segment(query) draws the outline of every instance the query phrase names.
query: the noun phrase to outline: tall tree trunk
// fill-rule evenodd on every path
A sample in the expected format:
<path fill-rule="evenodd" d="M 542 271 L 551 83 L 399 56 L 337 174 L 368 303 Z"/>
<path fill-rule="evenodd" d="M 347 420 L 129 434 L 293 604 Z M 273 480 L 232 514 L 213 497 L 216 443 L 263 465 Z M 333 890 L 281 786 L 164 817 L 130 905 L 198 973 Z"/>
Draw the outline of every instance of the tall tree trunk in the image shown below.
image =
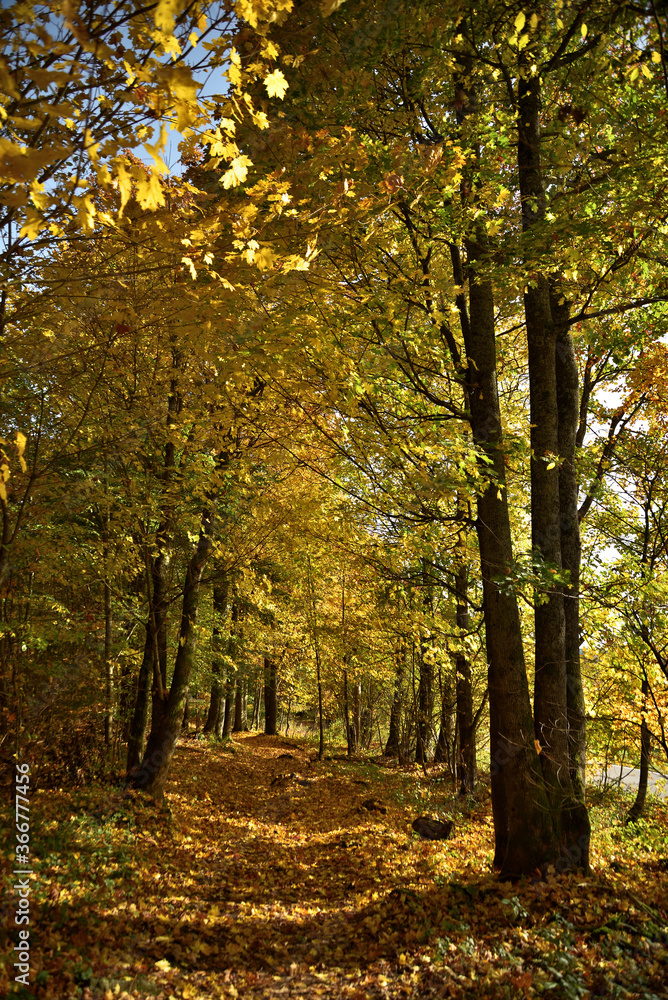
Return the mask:
<path fill-rule="evenodd" d="M 264 688 L 265 710 L 265 734 L 274 736 L 277 735 L 277 665 L 275 660 L 265 653 L 264 662 L 264 669 L 265 681 Z"/>
<path fill-rule="evenodd" d="M 458 740 L 457 773 L 461 796 L 474 793 L 477 778 L 477 762 L 473 703 L 471 666 L 469 658 L 462 649 L 456 655 L 456 707 Z M 469 632 L 469 614 L 467 598 L 468 580 L 468 567 L 463 556 L 456 573 L 456 622 L 461 638 Z M 460 550 L 464 548 L 463 537 L 460 534 Z"/>
<path fill-rule="evenodd" d="M 352 721 L 349 728 L 349 734 L 348 741 L 351 753 L 355 753 L 360 745 L 362 722 L 362 687 L 360 679 L 356 679 L 352 684 L 353 699 L 352 700 Z"/>
<path fill-rule="evenodd" d="M 141 760 L 149 717 L 149 696 L 152 692 L 152 710 L 151 730 L 159 730 L 166 698 L 167 666 L 167 637 L 166 622 L 168 607 L 167 595 L 170 560 L 168 552 L 164 549 L 160 554 L 147 562 L 147 589 L 149 609 L 147 622 L 143 656 L 139 674 L 136 697 L 128 742 L 127 771 L 128 777 L 138 768 Z"/>
<path fill-rule="evenodd" d="M 556 325 L 552 323 L 548 280 L 538 273 L 528 284 L 524 294 L 529 366 L 531 445 L 531 503 L 532 549 L 540 564 L 546 563 L 553 573 L 562 569 L 561 546 L 559 479 L 559 425 L 556 377 Z M 535 734 L 541 746 L 541 764 L 550 785 L 558 786 L 567 778 L 570 787 L 567 732 L 564 600 L 561 586 L 555 585 L 537 598 L 535 612 L 535 677 L 534 700 Z M 540 78 L 532 74 L 525 62 L 518 84 L 518 160 L 523 230 L 529 232 L 545 214 L 545 199 L 540 162 Z"/>
<path fill-rule="evenodd" d="M 263 684 L 261 679 L 256 675 L 254 683 L 254 689 L 253 712 L 252 712 L 250 728 L 254 731 L 259 729 L 260 716 L 263 690 Z"/>
<path fill-rule="evenodd" d="M 646 714 L 649 708 L 649 696 L 650 692 L 648 678 L 644 673 L 642 683 L 642 710 L 641 733 L 641 750 L 639 783 L 636 798 L 626 818 L 626 823 L 636 822 L 644 813 L 648 788 L 648 784 L 651 750 L 651 735 L 647 720 Z"/>
<path fill-rule="evenodd" d="M 420 648 L 420 666 L 418 692 L 418 704 L 417 723 L 416 762 L 425 764 L 430 756 L 432 739 L 432 718 L 434 705 L 433 682 L 434 669 L 431 652 L 428 645 L 431 639 L 421 639 Z M 431 581 L 424 561 L 423 560 L 422 577 L 423 590 L 422 597 L 423 609 L 427 612 L 432 609 L 431 590 Z"/>
<path fill-rule="evenodd" d="M 235 677 L 228 674 L 226 683 L 224 704 L 222 707 L 222 717 L 223 721 L 221 735 L 221 739 L 230 739 L 232 734 L 235 708 Z"/>
<path fill-rule="evenodd" d="M 388 736 L 384 752 L 384 756 L 401 757 L 401 719 L 403 704 L 403 684 L 406 650 L 405 646 L 402 641 L 395 648 L 395 658 L 396 670 L 392 703 L 390 708 L 389 729 Z"/>
<path fill-rule="evenodd" d="M 163 550 L 151 562 L 150 574 L 152 586 L 152 599 L 149 605 L 150 624 L 147 628 L 147 641 L 151 641 L 153 645 L 152 665 L 153 669 L 153 683 L 151 691 L 151 729 L 149 737 L 160 732 L 167 703 L 167 625 L 169 573 L 171 560 L 167 551 Z"/>
<path fill-rule="evenodd" d="M 217 733 L 219 718 L 223 709 L 223 678 L 224 668 L 220 658 L 220 646 L 225 629 L 223 624 L 226 620 L 228 599 L 229 582 L 225 576 L 220 581 L 214 584 L 213 597 L 214 622 L 212 640 L 212 650 L 213 654 L 210 702 L 206 721 L 202 733 Z"/>
<path fill-rule="evenodd" d="M 569 306 L 554 281 L 551 288 L 550 301 L 553 322 L 556 326 L 556 374 L 559 429 L 559 454 L 561 461 L 559 472 L 560 529 L 562 567 L 570 573 L 570 585 L 564 588 L 565 655 L 566 671 L 569 770 L 574 794 L 584 804 L 585 796 L 586 740 L 586 712 L 580 660 L 580 581 L 581 543 L 578 510 L 578 483 L 575 461 L 579 411 L 579 378 L 573 342 L 569 330 Z"/>
<path fill-rule="evenodd" d="M 347 661 L 344 655 L 343 686 L 343 709 L 347 748 L 347 755 L 350 756 L 353 752 L 353 748 L 350 717 L 349 690 L 348 670 L 345 665 Z"/>
<path fill-rule="evenodd" d="M 191 674 L 195 657 L 197 632 L 196 627 L 201 581 L 204 568 L 212 550 L 213 538 L 212 516 L 207 510 L 203 515 L 199 541 L 188 563 L 183 590 L 183 600 L 177 653 L 172 682 L 160 727 L 152 727 L 151 732 L 140 768 L 128 781 L 131 786 L 145 791 L 156 799 L 162 799 L 174 751 L 181 729 Z"/>
<path fill-rule="evenodd" d="M 246 677 L 238 673 L 236 678 L 235 701 L 235 712 L 233 732 L 244 732 L 248 730 L 247 711 L 247 696 Z"/>
<path fill-rule="evenodd" d="M 439 730 L 434 752 L 434 763 L 445 764 L 451 769 L 454 763 L 453 758 L 454 749 L 453 744 L 456 740 L 456 736 L 453 725 L 451 680 L 447 675 L 443 677 L 443 671 L 439 669 L 439 683 L 441 699 Z"/>
<path fill-rule="evenodd" d="M 223 723 L 221 736 L 224 740 L 231 738 L 234 720 L 235 706 L 236 675 L 228 667 L 225 694 Z M 230 635 L 228 641 L 228 657 L 236 666 L 237 652 L 237 631 L 239 615 L 239 606 L 235 596 L 232 603 Z"/>
<path fill-rule="evenodd" d="M 131 719 L 128 738 L 127 762 L 126 767 L 128 776 L 132 774 L 139 766 L 142 757 L 147 726 L 148 726 L 149 698 L 151 679 L 153 672 L 153 654 L 154 646 L 152 636 L 149 642 L 149 628 L 147 623 L 147 633 L 142 661 L 139 672 L 133 711 Z"/>
<path fill-rule="evenodd" d="M 310 555 L 307 555 L 307 574 L 308 592 L 310 607 L 311 627 L 316 663 L 316 675 L 318 699 L 319 743 L 318 757 L 322 761 L 324 754 L 324 728 L 323 697 L 319 635 L 316 617 L 316 606 Z"/>
<path fill-rule="evenodd" d="M 576 373 L 564 371 L 563 362 L 568 364 L 567 343 L 562 337 L 559 357 L 562 371 L 569 378 L 559 400 L 565 425 L 559 435 L 560 413 L 557 397 L 557 374 L 559 317 L 552 318 L 549 281 L 540 273 L 528 283 L 524 296 L 529 365 L 531 444 L 531 491 L 532 547 L 539 564 L 559 573 L 562 568 L 562 531 L 565 535 L 571 558 L 576 559 L 573 518 L 578 519 L 567 468 L 560 484 L 560 443 L 567 449 L 566 461 L 573 461 L 578 399 Z M 571 774 L 578 769 L 569 752 L 569 733 L 565 614 L 563 586 L 555 585 L 542 594 L 535 611 L 535 653 L 534 732 L 540 747 L 540 760 L 554 812 L 555 827 L 564 853 L 570 852 L 577 867 L 588 869 L 589 836 L 590 830 L 583 789 L 575 795 Z M 544 221 L 546 200 L 542 171 L 540 122 L 541 82 L 530 55 L 522 53 L 518 86 L 518 165 L 523 231 L 527 234 Z"/>
<path fill-rule="evenodd" d="M 111 588 L 108 576 L 108 558 L 109 554 L 108 541 L 104 542 L 104 552 L 105 576 L 103 587 L 105 631 L 104 646 L 105 677 L 106 681 L 105 690 L 106 699 L 105 714 L 105 745 L 111 749 L 113 738 L 114 679 L 114 666 L 112 656 L 112 611 Z M 107 517 L 107 531 L 108 529 L 108 515 Z"/>
<path fill-rule="evenodd" d="M 416 762 L 425 763 L 429 760 L 432 738 L 433 692 L 433 665 L 431 661 L 426 642 L 422 642 L 420 648 L 419 678 L 418 691 L 417 721 Z"/>
<path fill-rule="evenodd" d="M 519 612 L 516 595 L 496 582 L 507 574 L 513 556 L 505 472 L 504 447 L 496 375 L 495 317 L 492 283 L 476 265 L 485 262 L 487 251 L 486 236 L 479 230 L 475 238 L 467 240 L 469 306 L 462 292 L 457 297 L 467 361 L 466 366 L 460 361 L 456 344 L 451 343 L 451 352 L 464 380 L 474 442 L 480 453 L 479 469 L 484 483 L 478 487 L 476 527 L 480 552 L 490 707 L 490 766 L 495 837 L 494 863 L 508 876 L 527 874 L 551 863 L 559 854 L 536 748 L 533 741 L 533 722 L 525 663 Z M 461 287 L 465 280 L 458 247 L 451 247 L 455 283 Z"/>

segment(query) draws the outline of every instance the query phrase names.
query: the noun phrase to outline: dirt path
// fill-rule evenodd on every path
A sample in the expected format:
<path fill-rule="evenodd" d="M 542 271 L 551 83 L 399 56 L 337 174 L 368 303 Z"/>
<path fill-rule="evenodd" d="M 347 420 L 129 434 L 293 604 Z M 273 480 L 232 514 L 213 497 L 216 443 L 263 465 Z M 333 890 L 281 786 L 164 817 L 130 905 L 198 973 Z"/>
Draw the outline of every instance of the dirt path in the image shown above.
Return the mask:
<path fill-rule="evenodd" d="M 185 789 L 197 764 L 197 752 L 185 745 L 180 748 L 173 774 L 173 809 L 179 821 L 186 820 L 192 842 L 180 845 L 173 858 L 183 873 L 192 863 L 197 834 L 206 833 L 208 851 L 192 876 L 193 907 L 212 922 L 211 955 L 198 957 L 199 972 L 227 976 L 241 996 L 386 996 L 392 961 L 403 979 L 407 958 L 396 964 L 404 948 L 415 948 L 424 934 L 424 907 L 417 894 L 430 875 L 435 854 L 445 851 L 445 846 L 415 844 L 409 832 L 414 810 L 399 806 L 393 796 L 381 793 L 397 782 L 358 776 L 365 769 L 334 761 L 317 762 L 312 754 L 288 740 L 254 735 L 238 739 L 238 753 L 207 757 L 207 770 L 197 774 L 201 794 L 191 799 Z M 362 804 L 373 798 L 386 812 L 370 811 Z M 419 909 L 418 927 L 411 918 Z"/>

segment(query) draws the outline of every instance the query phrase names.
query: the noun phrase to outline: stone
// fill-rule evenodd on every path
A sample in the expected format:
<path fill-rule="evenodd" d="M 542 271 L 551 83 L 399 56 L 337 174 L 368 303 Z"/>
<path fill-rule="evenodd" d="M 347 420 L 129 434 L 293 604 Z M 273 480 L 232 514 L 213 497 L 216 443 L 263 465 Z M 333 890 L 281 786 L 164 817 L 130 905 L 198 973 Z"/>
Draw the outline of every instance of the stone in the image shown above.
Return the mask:
<path fill-rule="evenodd" d="M 361 807 L 366 810 L 372 812 L 378 812 L 382 814 L 387 814 L 387 807 L 375 799 L 371 798 L 362 802 Z"/>
<path fill-rule="evenodd" d="M 448 839 L 454 827 L 454 821 L 443 822 L 429 817 L 422 816 L 414 820 L 412 824 L 412 829 L 420 835 L 423 839 L 434 840 L 443 840 Z"/>

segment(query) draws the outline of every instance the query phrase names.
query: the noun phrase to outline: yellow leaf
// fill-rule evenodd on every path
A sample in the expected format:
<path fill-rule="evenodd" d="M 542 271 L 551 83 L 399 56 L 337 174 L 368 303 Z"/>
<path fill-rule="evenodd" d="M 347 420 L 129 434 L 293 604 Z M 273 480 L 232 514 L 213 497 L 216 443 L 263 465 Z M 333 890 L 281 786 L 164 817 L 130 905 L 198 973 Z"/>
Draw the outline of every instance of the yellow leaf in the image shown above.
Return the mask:
<path fill-rule="evenodd" d="M 542 747 L 540 743 L 537 739 L 534 739 L 534 743 L 537 754 L 540 754 L 542 750 Z"/>
<path fill-rule="evenodd" d="M 34 209 L 29 207 L 26 213 L 26 220 L 20 230 L 20 236 L 27 236 L 30 240 L 34 240 L 45 226 L 42 216 Z"/>
<path fill-rule="evenodd" d="M 77 196 L 72 199 L 73 204 L 77 207 L 77 221 L 85 233 L 93 232 L 93 221 L 96 214 L 96 209 L 91 197 L 93 196 L 89 195 Z"/>
<path fill-rule="evenodd" d="M 129 200 L 132 192 L 132 180 L 130 176 L 123 165 L 119 164 L 116 171 L 116 178 L 118 183 L 121 200 L 120 210 L 119 214 L 121 217 L 125 206 Z"/>
<path fill-rule="evenodd" d="M 278 97 L 282 100 L 288 88 L 288 84 L 282 72 L 277 68 L 273 73 L 267 76 L 264 81 L 264 84 L 270 97 Z"/>
<path fill-rule="evenodd" d="M 172 968 L 168 960 L 162 959 L 154 963 L 156 968 L 162 971 L 167 972 Z"/>
<path fill-rule="evenodd" d="M 94 165 L 96 164 L 99 157 L 99 149 L 100 143 L 93 143 L 90 129 L 85 129 L 84 144 L 87 154 Z"/>
<path fill-rule="evenodd" d="M 661 54 L 658 52 L 654 51 L 653 53 L 652 51 L 651 59 L 653 63 L 660 63 L 661 61 Z"/>
<path fill-rule="evenodd" d="M 256 266 L 261 270 L 267 270 L 272 266 L 276 256 L 274 252 L 268 247 L 263 247 L 256 253 L 255 261 Z"/>
<path fill-rule="evenodd" d="M 178 0 L 160 0 L 157 6 L 154 17 L 155 24 L 157 29 L 169 33 L 173 31 L 175 23 L 175 17 L 180 5 Z"/>
<path fill-rule="evenodd" d="M 165 199 L 159 177 L 156 173 L 151 173 L 149 178 L 137 181 L 137 199 L 142 209 L 149 210 L 154 210 L 165 205 Z"/>
<path fill-rule="evenodd" d="M 180 259 L 188 268 L 193 279 L 197 279 L 197 273 L 195 267 L 191 258 L 185 256 Z"/>
<path fill-rule="evenodd" d="M 16 444 L 17 452 L 22 471 L 27 472 L 27 466 L 24 457 L 24 453 L 27 439 L 25 434 L 17 430 L 16 439 Z"/>
<path fill-rule="evenodd" d="M 517 16 L 514 23 L 516 31 L 519 32 L 521 31 L 525 24 L 526 20 L 525 14 L 521 11 Z"/>
<path fill-rule="evenodd" d="M 6 460 L 6 456 L 2 453 L 4 460 L 0 466 L 0 497 L 3 501 L 7 502 L 7 494 L 5 484 L 10 475 L 10 471 L 9 466 Z"/>
<path fill-rule="evenodd" d="M 232 160 L 229 168 L 221 178 L 221 182 L 226 189 L 237 186 L 245 181 L 248 173 L 248 167 L 252 165 L 252 161 L 247 156 L 243 155 Z"/>
<path fill-rule="evenodd" d="M 538 24 L 538 17 L 536 13 L 531 14 L 530 22 L 530 26 L 532 30 L 535 30 Z"/>
<path fill-rule="evenodd" d="M 160 155 L 160 151 L 164 150 L 167 136 L 166 129 L 163 123 L 161 131 L 161 135 L 158 141 L 154 144 L 145 143 L 144 148 L 152 158 L 159 173 L 164 174 L 169 173 L 169 169 Z"/>
<path fill-rule="evenodd" d="M 28 119 L 13 115 L 8 118 L 13 127 L 29 130 L 37 129 L 42 123 L 40 119 L 36 118 Z"/>
<path fill-rule="evenodd" d="M 321 0 L 320 9 L 321 14 L 323 17 L 327 17 L 341 7 L 345 0 Z"/>
<path fill-rule="evenodd" d="M 30 199 L 31 201 L 37 209 L 44 209 L 48 206 L 49 198 L 45 190 L 44 184 L 36 180 L 32 180 L 30 187 Z"/>
<path fill-rule="evenodd" d="M 197 100 L 197 90 L 199 85 L 193 80 L 191 70 L 185 66 L 177 66 L 164 68 L 157 73 L 158 78 L 166 84 L 172 94 L 179 100 L 194 102 Z"/>
<path fill-rule="evenodd" d="M 587 35 L 588 31 L 587 25 L 583 23 L 581 26 L 581 35 L 583 39 L 585 39 Z"/>

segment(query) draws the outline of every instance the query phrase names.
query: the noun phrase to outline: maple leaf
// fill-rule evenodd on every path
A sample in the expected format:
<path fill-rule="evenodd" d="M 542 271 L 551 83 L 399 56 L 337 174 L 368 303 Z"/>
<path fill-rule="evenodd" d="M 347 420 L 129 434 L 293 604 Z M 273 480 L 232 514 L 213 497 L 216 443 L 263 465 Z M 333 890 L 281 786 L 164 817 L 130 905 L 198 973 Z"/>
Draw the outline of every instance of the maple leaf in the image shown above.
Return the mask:
<path fill-rule="evenodd" d="M 252 161 L 245 155 L 241 155 L 232 160 L 229 168 L 222 177 L 220 182 L 225 189 L 237 186 L 245 181 L 248 173 L 248 168 L 252 165 Z"/>
<path fill-rule="evenodd" d="M 150 177 L 142 179 L 137 182 L 137 199 L 141 207 L 146 210 L 154 210 L 165 205 L 165 199 L 159 177 L 156 173 L 151 173 Z"/>
<path fill-rule="evenodd" d="M 288 89 L 288 84 L 282 72 L 277 68 L 273 73 L 268 75 L 264 80 L 264 84 L 270 97 L 276 97 L 283 98 Z"/>
<path fill-rule="evenodd" d="M 29 207 L 26 214 L 26 220 L 20 230 L 20 236 L 26 236 L 32 240 L 36 239 L 39 233 L 45 226 L 42 216 L 34 208 Z"/>
<path fill-rule="evenodd" d="M 195 102 L 197 99 L 197 92 L 199 84 L 193 80 L 191 70 L 187 67 L 181 66 L 163 68 L 156 74 L 157 78 L 166 83 L 171 93 L 178 99 L 187 102 Z"/>

